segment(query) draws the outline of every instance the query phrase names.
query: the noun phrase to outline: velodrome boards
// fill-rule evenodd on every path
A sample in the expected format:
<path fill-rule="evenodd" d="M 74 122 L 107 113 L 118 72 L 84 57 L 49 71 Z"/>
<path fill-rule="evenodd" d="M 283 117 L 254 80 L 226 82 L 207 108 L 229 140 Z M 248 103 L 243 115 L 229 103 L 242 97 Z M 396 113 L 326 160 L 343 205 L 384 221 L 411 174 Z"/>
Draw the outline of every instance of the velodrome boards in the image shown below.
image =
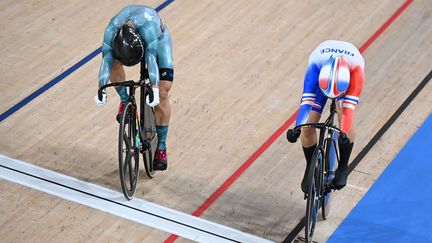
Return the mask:
<path fill-rule="evenodd" d="M 305 164 L 300 144 L 289 144 L 285 138 L 285 130 L 277 132 L 295 113 L 298 108 L 308 56 L 315 46 L 325 39 L 345 39 L 359 47 L 367 43 L 362 51 L 366 64 L 366 80 L 355 117 L 355 125 L 358 132 L 352 158 L 359 154 L 431 70 L 432 50 L 432 2 L 428 0 L 413 0 L 383 30 L 379 30 L 407 0 L 336 1 L 228 0 L 179 0 L 171 2 L 159 12 L 172 34 L 175 66 L 175 80 L 170 95 L 172 114 L 168 138 L 169 169 L 148 180 L 142 172 L 135 197 L 188 214 L 198 214 L 201 218 L 269 240 L 282 242 L 304 216 L 305 204 L 300 186 Z M 0 4 L 0 36 L 2 57 L 0 61 L 0 113 L 4 112 L 67 71 L 68 75 L 0 122 L 0 154 L 116 191 L 120 191 L 117 156 L 118 125 L 115 120 L 119 99 L 114 90 L 108 90 L 108 104 L 101 108 L 96 107 L 92 99 L 97 89 L 97 78 L 101 57 L 96 51 L 101 45 L 104 28 L 112 16 L 130 1 L 35 1 L 20 1 L 2 0 Z M 0 235 L 5 242 L 111 241 L 162 242 L 173 237 L 166 231 L 151 227 L 1 178 L 0 183 Z M 324 243 L 431 112 L 432 88 L 429 82 L 351 173 L 347 187 L 333 194 L 333 205 L 329 220 L 318 223 L 314 239 Z M 128 78 L 138 78 L 138 68 L 126 69 Z M 150 0 L 138 2 L 153 7 L 161 5 L 163 1 Z M 181 236 L 176 242 L 191 242 Z M 218 190 L 223 193 L 219 195 L 212 194 Z M 207 202 L 202 211 L 196 211 Z M 77 62 L 81 65 L 70 70 Z M 224 183 L 230 177 L 232 183 Z"/>

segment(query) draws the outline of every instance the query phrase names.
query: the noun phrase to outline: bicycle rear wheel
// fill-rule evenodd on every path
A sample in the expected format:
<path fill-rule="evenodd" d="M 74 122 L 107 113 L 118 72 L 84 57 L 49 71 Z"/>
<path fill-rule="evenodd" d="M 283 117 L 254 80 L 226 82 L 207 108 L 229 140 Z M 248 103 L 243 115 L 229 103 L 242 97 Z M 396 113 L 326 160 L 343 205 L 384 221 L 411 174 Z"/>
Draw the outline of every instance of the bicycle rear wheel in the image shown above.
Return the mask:
<path fill-rule="evenodd" d="M 308 176 L 308 183 L 307 198 L 305 228 L 305 242 L 312 242 L 315 227 L 317 220 L 318 215 L 318 211 L 320 207 L 320 200 L 322 181 L 322 170 L 323 156 L 322 151 L 319 147 L 314 151 L 311 162 L 311 165 Z"/>
<path fill-rule="evenodd" d="M 144 141 L 146 146 L 144 147 L 143 156 L 144 164 L 146 173 L 149 178 L 153 178 L 155 173 L 153 166 L 153 160 L 155 155 L 155 151 L 157 146 L 157 138 L 156 127 L 154 117 L 154 112 L 153 108 L 145 104 L 144 107 L 144 119 L 142 124 L 143 128 L 142 130 L 145 141 Z"/>
<path fill-rule="evenodd" d="M 124 195 L 126 199 L 130 200 L 134 195 L 138 179 L 139 173 L 139 144 L 137 144 L 137 136 L 138 132 L 136 122 L 136 109 L 132 102 L 127 102 L 124 107 L 119 130 L 118 152 L 119 160 L 119 170 L 121 186 Z"/>

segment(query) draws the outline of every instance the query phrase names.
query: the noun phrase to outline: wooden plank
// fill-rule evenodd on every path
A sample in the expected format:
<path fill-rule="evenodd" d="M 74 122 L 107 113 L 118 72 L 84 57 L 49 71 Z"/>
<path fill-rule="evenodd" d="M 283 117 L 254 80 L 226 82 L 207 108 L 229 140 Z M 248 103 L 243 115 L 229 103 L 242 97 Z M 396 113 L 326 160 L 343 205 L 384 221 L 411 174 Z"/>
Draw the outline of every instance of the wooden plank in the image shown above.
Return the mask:
<path fill-rule="evenodd" d="M 175 76 L 174 84 L 170 95 L 173 113 L 168 138 L 169 167 L 167 172 L 159 173 L 151 181 L 141 176 L 135 196 L 191 214 L 298 108 L 307 59 L 312 49 L 323 39 L 346 39 L 360 46 L 405 1 L 337 1 L 330 3 L 315 1 L 198 1 L 186 0 L 174 2 L 160 13 L 172 33 L 174 48 Z M 109 103 L 103 108 L 96 108 L 91 98 L 96 94 L 100 58 L 95 58 L 0 124 L 0 153 L 116 190 L 120 190 L 117 172 L 117 140 L 118 126 L 114 119 L 119 99 L 114 90 L 108 91 Z M 0 62 L 0 97 L 4 97 L 0 110 L 4 110 L 30 93 L 100 45 L 103 30 L 111 16 L 126 3 L 118 1 L 112 4 L 96 3 L 100 8 L 90 7 L 84 2 L 13 2 L 6 0 L 1 3 L 0 20 L 10 19 L 15 21 L 0 21 L 0 27 L 13 35 L 9 37 L 2 36 L 2 50 L 8 58 Z M 304 167 L 304 159 L 299 144 L 290 146 L 282 136 L 204 213 L 203 218 L 276 241 L 282 240 L 304 214 L 304 203 L 299 186 Z M 358 135 L 353 155 L 358 153 L 412 90 L 430 70 L 431 50 L 431 4 L 426 0 L 418 0 L 413 3 L 388 30 L 373 43 L 364 54 L 366 61 L 366 83 L 355 121 L 358 129 L 368 131 Z M 57 239 L 59 233 L 51 225 L 70 225 L 72 229 L 67 231 L 73 241 L 83 239 L 105 241 L 111 235 L 126 236 L 125 229 L 132 227 L 131 241 L 163 241 L 169 234 L 150 229 L 77 205 L 1 181 L 0 188 L 13 188 L 13 195 L 2 193 L 0 207 L 5 219 L 12 220 L 16 212 L 32 215 L 36 209 L 48 213 L 44 203 L 55 207 L 53 214 L 65 220 L 55 221 L 54 216 L 38 220 L 37 225 L 29 226 L 25 220 L 6 221 L 18 228 L 34 227 L 29 232 L 5 231 L 5 237 L 27 239 L 34 233 L 41 232 L 35 239 Z M 415 124 L 430 113 L 430 97 L 423 93 L 416 101 L 415 117 L 408 116 L 403 118 L 408 124 L 406 133 L 392 134 L 392 142 L 378 167 L 374 162 L 361 164 L 359 171 L 366 172 L 365 176 L 353 174 L 349 188 L 339 193 L 344 209 L 332 215 L 332 220 L 319 225 L 317 234 L 324 240 L 361 196 L 357 187 L 366 190 L 398 150 L 415 130 Z M 26 55 L 10 51 L 12 47 L 11 40 L 15 37 L 19 44 L 26 43 L 14 29 L 28 24 L 28 35 L 35 37 L 32 45 L 25 46 Z M 138 77 L 136 68 L 129 68 L 126 75 L 131 78 Z M 40 34 L 49 23 L 53 30 Z M 18 84 L 16 80 L 41 80 Z M 14 204 L 18 201 L 31 206 L 23 207 Z M 84 225 L 82 220 L 91 217 L 89 224 Z M 155 1 L 147 4 L 155 6 L 161 3 Z M 87 35 L 74 35 L 83 31 Z"/>

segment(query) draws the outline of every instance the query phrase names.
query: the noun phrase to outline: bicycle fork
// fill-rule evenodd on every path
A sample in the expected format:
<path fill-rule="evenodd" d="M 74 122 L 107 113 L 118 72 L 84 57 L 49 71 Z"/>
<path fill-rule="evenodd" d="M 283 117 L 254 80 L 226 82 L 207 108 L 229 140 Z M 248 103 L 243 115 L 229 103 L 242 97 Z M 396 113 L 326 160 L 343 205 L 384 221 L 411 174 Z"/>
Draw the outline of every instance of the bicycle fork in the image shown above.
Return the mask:
<path fill-rule="evenodd" d="M 135 144 L 138 149 L 139 147 L 139 151 L 141 151 L 140 146 L 141 146 L 141 142 L 139 128 L 138 117 L 136 113 L 135 118 L 135 130 L 139 132 L 136 135 L 136 139 L 135 137 L 136 144 Z"/>

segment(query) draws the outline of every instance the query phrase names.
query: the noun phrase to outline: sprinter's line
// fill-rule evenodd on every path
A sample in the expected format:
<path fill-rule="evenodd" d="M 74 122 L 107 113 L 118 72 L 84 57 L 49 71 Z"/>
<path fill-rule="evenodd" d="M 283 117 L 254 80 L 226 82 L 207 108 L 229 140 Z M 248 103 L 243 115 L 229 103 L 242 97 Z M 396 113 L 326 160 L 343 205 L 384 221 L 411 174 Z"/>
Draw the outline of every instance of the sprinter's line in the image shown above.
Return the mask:
<path fill-rule="evenodd" d="M 135 199 L 128 201 L 123 197 L 122 193 L 115 191 L 65 175 L 5 156 L 0 154 L 0 178 L 35 189 L 41 191 L 93 208 L 155 228 L 195 241 L 202 242 L 269 242 L 271 241 L 249 234 L 218 224 L 187 214 L 139 199 Z"/>

